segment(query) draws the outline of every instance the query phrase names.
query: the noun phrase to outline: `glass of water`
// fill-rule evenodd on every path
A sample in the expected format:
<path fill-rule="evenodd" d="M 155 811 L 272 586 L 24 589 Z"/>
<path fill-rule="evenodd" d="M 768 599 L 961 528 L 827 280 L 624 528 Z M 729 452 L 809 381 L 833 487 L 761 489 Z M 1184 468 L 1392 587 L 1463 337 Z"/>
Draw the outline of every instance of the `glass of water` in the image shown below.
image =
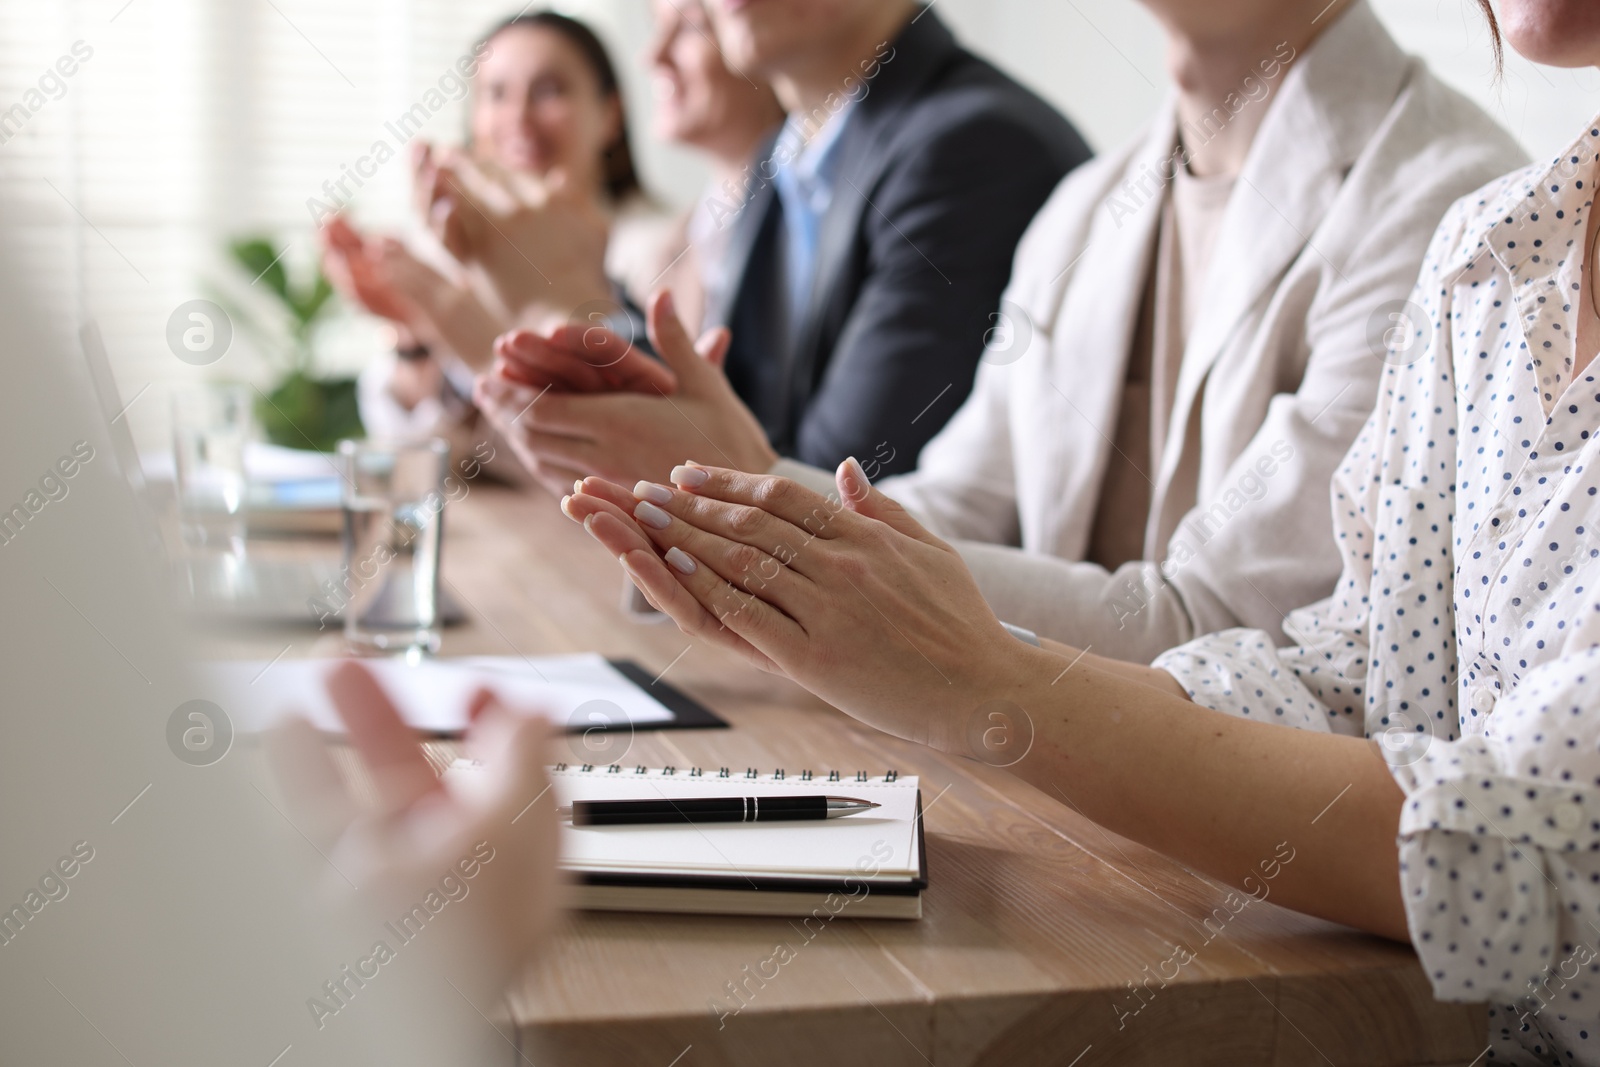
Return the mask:
<path fill-rule="evenodd" d="M 449 444 L 438 438 L 415 442 L 343 441 L 338 445 L 342 480 L 344 633 L 348 644 L 364 650 L 431 652 L 439 650 L 439 572 Z"/>
<path fill-rule="evenodd" d="M 250 389 L 242 385 L 208 384 L 186 386 L 173 391 L 171 407 L 178 516 L 185 545 L 192 549 L 218 550 L 242 556 L 246 532 L 247 482 L 244 457 L 252 426 Z"/>

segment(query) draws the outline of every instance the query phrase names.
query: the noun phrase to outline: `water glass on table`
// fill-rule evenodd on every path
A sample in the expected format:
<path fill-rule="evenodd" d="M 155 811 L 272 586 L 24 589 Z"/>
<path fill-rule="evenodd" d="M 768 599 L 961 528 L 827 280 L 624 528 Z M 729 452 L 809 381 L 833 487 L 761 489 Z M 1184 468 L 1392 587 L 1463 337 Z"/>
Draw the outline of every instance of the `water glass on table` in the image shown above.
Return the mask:
<path fill-rule="evenodd" d="M 246 532 L 247 482 L 244 457 L 252 426 L 250 390 L 243 385 L 199 384 L 181 387 L 173 392 L 171 400 L 176 496 L 183 543 L 190 549 L 219 550 L 242 556 Z"/>
<path fill-rule="evenodd" d="M 440 645 L 439 570 L 449 450 L 446 441 L 436 438 L 412 442 L 342 441 L 339 446 L 343 532 L 343 579 L 345 586 L 344 632 L 347 642 L 358 650 L 417 654 L 437 651 Z"/>

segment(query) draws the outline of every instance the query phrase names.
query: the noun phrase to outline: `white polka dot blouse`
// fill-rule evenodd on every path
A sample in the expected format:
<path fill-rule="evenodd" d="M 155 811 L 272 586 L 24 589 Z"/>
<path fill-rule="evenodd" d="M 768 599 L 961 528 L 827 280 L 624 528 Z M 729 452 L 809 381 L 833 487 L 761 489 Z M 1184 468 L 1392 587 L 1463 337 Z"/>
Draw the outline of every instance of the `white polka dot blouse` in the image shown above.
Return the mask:
<path fill-rule="evenodd" d="M 1402 887 L 1412 940 L 1439 998 L 1491 1003 L 1489 1063 L 1600 1064 L 1600 450 L 1600 361 L 1575 374 L 1574 348 L 1592 188 L 1600 173 L 1599 119 L 1557 160 L 1515 173 L 1455 204 L 1435 235 L 1390 359 L 1377 408 L 1334 478 L 1332 497 L 1344 572 L 1331 598 L 1287 616 L 1285 630 L 1299 647 L 1277 649 L 1264 632 L 1233 630 L 1196 640 L 1157 659 L 1203 706 L 1288 726 L 1376 738 L 1406 796 L 1399 835 Z"/>

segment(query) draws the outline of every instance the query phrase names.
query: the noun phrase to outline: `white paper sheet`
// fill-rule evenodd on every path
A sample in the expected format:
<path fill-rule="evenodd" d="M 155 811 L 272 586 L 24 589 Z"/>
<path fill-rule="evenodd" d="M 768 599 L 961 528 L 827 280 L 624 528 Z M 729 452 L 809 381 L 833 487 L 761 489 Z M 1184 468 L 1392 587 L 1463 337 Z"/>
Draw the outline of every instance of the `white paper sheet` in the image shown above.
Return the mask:
<path fill-rule="evenodd" d="M 360 661 L 376 676 L 409 724 L 420 730 L 447 734 L 465 729 L 467 704 L 480 687 L 489 687 L 512 710 L 541 714 L 562 725 L 579 726 L 660 723 L 674 718 L 668 709 L 595 653 L 547 657 L 466 657 L 423 660 L 413 666 L 400 659 L 371 659 Z M 228 661 L 209 664 L 201 671 L 208 692 L 199 694 L 223 707 L 243 731 L 259 730 L 287 714 L 299 713 L 321 730 L 344 732 L 326 690 L 323 679 L 341 659 L 284 659 L 270 664 L 266 661 Z"/>

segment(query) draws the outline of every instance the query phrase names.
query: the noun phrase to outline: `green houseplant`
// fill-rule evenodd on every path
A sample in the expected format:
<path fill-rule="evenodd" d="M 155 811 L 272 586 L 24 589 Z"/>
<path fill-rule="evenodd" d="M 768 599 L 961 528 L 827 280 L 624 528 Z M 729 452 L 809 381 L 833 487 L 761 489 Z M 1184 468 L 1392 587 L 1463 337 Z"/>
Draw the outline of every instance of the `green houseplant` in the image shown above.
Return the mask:
<path fill-rule="evenodd" d="M 331 311 L 334 291 L 319 267 L 313 269 L 310 279 L 293 279 L 270 241 L 262 237 L 243 237 L 228 243 L 229 256 L 252 278 L 252 285 L 266 288 L 281 308 L 280 323 L 263 339 L 269 348 L 287 351 L 287 366 L 271 389 L 257 394 L 254 414 L 268 442 L 291 448 L 332 451 L 340 439 L 363 436 L 354 377 L 319 377 L 315 372 L 314 335 L 323 318 Z M 251 316 L 232 312 L 259 334 L 267 334 Z"/>

